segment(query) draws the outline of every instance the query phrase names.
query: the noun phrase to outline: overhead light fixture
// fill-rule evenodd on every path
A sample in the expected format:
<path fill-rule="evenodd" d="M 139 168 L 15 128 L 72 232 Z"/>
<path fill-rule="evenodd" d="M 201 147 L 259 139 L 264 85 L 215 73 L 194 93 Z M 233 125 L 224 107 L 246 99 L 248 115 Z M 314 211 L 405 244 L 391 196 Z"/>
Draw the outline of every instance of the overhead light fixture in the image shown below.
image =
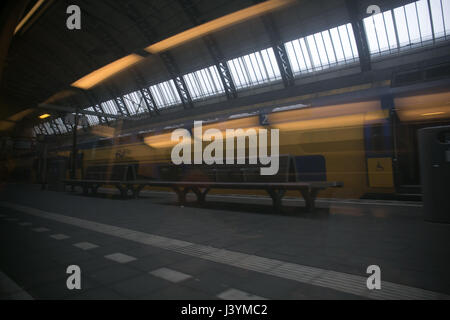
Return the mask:
<path fill-rule="evenodd" d="M 263 2 L 235 12 L 229 14 L 205 23 L 182 32 L 151 45 L 144 49 L 153 54 L 159 53 L 170 49 L 174 47 L 193 40 L 211 33 L 258 16 L 283 7 L 296 1 L 294 0 L 268 0 Z"/>
<path fill-rule="evenodd" d="M 232 13 L 179 33 L 173 36 L 149 46 L 144 50 L 153 54 L 161 52 L 216 31 L 247 20 L 294 3 L 297 0 L 269 0 Z M 73 83 L 72 86 L 82 89 L 87 90 L 95 86 L 101 82 L 144 59 L 143 57 L 137 54 L 130 54 L 107 65 L 94 71 Z"/>
<path fill-rule="evenodd" d="M 91 88 L 115 74 L 120 72 L 144 59 L 142 56 L 135 54 L 131 54 L 109 64 L 94 71 L 73 83 L 71 86 L 86 90 Z"/>
<path fill-rule="evenodd" d="M 20 30 L 27 22 L 40 7 L 41 7 L 45 0 L 39 0 L 31 9 L 26 15 L 19 23 L 15 29 L 14 34 L 14 35 L 20 31 Z"/>
<path fill-rule="evenodd" d="M 38 117 L 41 119 L 45 119 L 51 116 L 52 115 L 45 113 L 47 114 L 43 114 Z"/>

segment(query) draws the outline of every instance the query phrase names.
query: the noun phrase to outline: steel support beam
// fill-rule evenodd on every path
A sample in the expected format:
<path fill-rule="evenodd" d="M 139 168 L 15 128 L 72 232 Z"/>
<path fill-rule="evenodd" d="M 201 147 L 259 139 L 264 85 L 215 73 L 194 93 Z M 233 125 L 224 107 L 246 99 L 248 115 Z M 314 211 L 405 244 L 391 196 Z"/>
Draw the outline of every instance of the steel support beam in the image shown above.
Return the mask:
<path fill-rule="evenodd" d="M 158 109 L 155 101 L 152 94 L 151 93 L 150 89 L 146 87 L 144 87 L 140 89 L 140 92 L 142 96 L 148 110 L 151 115 L 154 111 L 154 113 L 159 114 L 159 110 Z"/>
<path fill-rule="evenodd" d="M 193 102 L 185 82 L 180 72 L 177 64 L 172 55 L 168 52 L 158 54 L 165 65 L 170 77 L 171 77 L 175 84 L 176 89 L 185 108 L 193 108 Z M 148 18 L 143 16 L 141 12 L 136 8 L 132 0 L 124 0 L 116 4 L 121 6 L 131 21 L 138 26 L 146 40 L 150 43 L 156 42 L 158 39 L 158 35 L 148 22 Z M 145 94 L 148 98 L 147 101 L 148 105 L 156 107 L 155 100 L 150 95 Z M 136 81 L 140 84 L 142 77 Z M 147 87 L 146 85 L 141 87 Z"/>
<path fill-rule="evenodd" d="M 119 111 L 122 115 L 130 117 L 131 116 L 130 112 L 127 107 L 122 95 L 117 95 L 113 100 L 115 103 Z"/>
<path fill-rule="evenodd" d="M 224 57 L 217 42 L 213 36 L 208 35 L 203 38 L 203 41 L 215 63 L 217 69 L 227 97 L 229 99 L 233 99 L 237 97 L 237 91 L 234 83 L 232 79 L 231 73 Z M 203 24 L 205 21 L 200 18 L 200 14 L 196 5 L 192 0 L 178 0 L 178 2 L 193 25 L 197 26 Z"/>
<path fill-rule="evenodd" d="M 357 0 L 345 0 L 346 5 L 349 16 L 352 26 L 359 56 L 360 63 L 360 67 L 362 72 L 371 71 L 371 57 L 367 40 L 365 33 L 362 19 L 360 19 L 360 15 L 358 12 L 359 5 Z"/>
<path fill-rule="evenodd" d="M 95 116 L 100 117 L 105 117 L 117 119 L 121 119 L 125 118 L 122 116 L 111 114 L 107 114 L 103 112 L 91 111 L 83 109 L 79 110 L 78 113 L 82 114 Z M 48 104 L 42 104 L 38 105 L 38 107 L 43 109 L 54 110 L 63 112 L 68 113 L 75 113 L 75 109 L 68 107 L 54 105 Z"/>
<path fill-rule="evenodd" d="M 175 86 L 180 98 L 184 108 L 193 108 L 193 102 L 185 82 L 172 55 L 168 52 L 163 52 L 159 54 L 159 55 L 165 65 L 170 76 L 174 82 Z"/>
<path fill-rule="evenodd" d="M 86 92 L 86 95 L 88 98 L 92 107 L 97 114 L 97 116 L 100 124 L 101 123 L 105 123 L 109 126 L 109 122 L 105 115 L 105 113 L 101 105 L 101 103 L 96 96 L 94 96 L 92 92 Z"/>
<path fill-rule="evenodd" d="M 120 43 L 116 41 L 104 27 L 100 23 L 96 27 L 97 32 L 101 35 L 101 39 L 108 47 L 115 48 L 121 54 L 127 54 L 126 50 L 122 47 Z M 118 94 L 116 90 L 109 90 L 111 95 L 111 100 L 113 100 L 119 112 L 120 113 L 125 116 L 127 115 L 130 116 L 130 113 L 123 99 L 122 95 Z M 140 16 L 138 12 L 133 6 L 129 5 L 130 1 L 122 0 L 127 10 L 132 10 L 134 14 L 130 18 L 136 25 L 137 23 L 140 28 L 142 24 L 146 24 L 145 20 Z M 146 85 L 142 75 L 139 71 L 134 68 L 129 69 L 133 73 L 137 87 L 136 89 L 139 90 L 146 87 Z M 157 109 L 153 98 L 150 93 L 149 95 L 146 95 L 145 102 L 147 106 L 150 113 L 150 109 Z"/>
<path fill-rule="evenodd" d="M 142 74 L 137 71 L 134 72 L 134 73 L 136 77 L 136 81 L 138 85 L 139 89 L 139 91 L 142 95 L 143 101 L 147 109 L 150 116 L 152 116 L 155 114 L 159 114 L 159 111 L 155 100 L 148 86 L 148 85 L 142 75 Z"/>
<path fill-rule="evenodd" d="M 103 107 L 102 107 L 100 102 L 97 103 L 93 105 L 93 109 L 99 114 L 104 114 L 104 112 Z M 109 124 L 108 121 L 108 119 L 104 116 L 99 116 L 99 121 L 100 123 L 104 123 Z"/>
<path fill-rule="evenodd" d="M 270 14 L 260 17 L 268 34 L 273 51 L 279 68 L 283 83 L 285 87 L 290 87 L 295 85 L 295 81 L 293 73 L 288 57 L 284 44 L 279 33 L 278 29 L 275 24 L 271 15 Z"/>

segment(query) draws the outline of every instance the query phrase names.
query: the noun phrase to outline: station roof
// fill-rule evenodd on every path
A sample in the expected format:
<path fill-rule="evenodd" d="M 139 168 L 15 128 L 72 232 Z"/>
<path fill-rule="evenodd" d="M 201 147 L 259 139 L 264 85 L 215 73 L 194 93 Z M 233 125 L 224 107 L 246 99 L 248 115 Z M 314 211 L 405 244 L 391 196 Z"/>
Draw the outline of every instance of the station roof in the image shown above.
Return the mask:
<path fill-rule="evenodd" d="M 176 109 L 185 110 L 211 103 L 223 102 L 269 90 L 282 90 L 297 86 L 305 79 L 336 71 L 336 76 L 359 73 L 372 69 L 371 62 L 421 48 L 445 47 L 450 33 L 450 5 L 448 0 L 423 0 L 417 1 L 381 0 L 375 9 L 369 1 L 337 0 L 219 0 L 111 1 L 73 1 L 81 10 L 81 30 L 69 30 L 66 26 L 68 4 L 61 1 L 41 0 L 30 2 L 22 16 L 22 20 L 34 7 L 39 6 L 32 17 L 14 34 L 2 72 L 0 92 L 2 105 L 1 120 L 14 121 L 11 117 L 36 119 L 36 113 L 50 112 L 52 118 L 39 120 L 35 128 L 37 133 L 65 133 L 71 130 L 64 117 L 77 109 L 86 111 L 87 125 L 108 124 L 118 118 L 143 119 Z M 374 16 L 372 10 L 381 10 Z"/>

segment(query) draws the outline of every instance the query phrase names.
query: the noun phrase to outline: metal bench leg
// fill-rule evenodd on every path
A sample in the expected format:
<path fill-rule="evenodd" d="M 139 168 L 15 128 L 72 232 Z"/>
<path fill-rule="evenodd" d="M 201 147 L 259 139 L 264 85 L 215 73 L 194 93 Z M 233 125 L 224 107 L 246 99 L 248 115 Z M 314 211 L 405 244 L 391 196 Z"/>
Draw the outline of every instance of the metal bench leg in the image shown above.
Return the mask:
<path fill-rule="evenodd" d="M 175 191 L 178 196 L 178 203 L 180 206 L 184 206 L 186 202 L 186 195 L 189 191 L 190 188 L 181 188 L 181 189 L 175 186 L 176 187 L 172 187 L 174 191 Z"/>
<path fill-rule="evenodd" d="M 276 211 L 278 211 L 281 209 L 282 203 L 282 198 L 283 198 L 285 194 L 285 190 L 266 189 L 266 190 L 271 197 L 273 202 L 273 206 Z"/>
<path fill-rule="evenodd" d="M 89 193 L 89 188 L 88 184 L 84 184 L 82 185 L 83 193 L 84 195 L 88 195 Z"/>
<path fill-rule="evenodd" d="M 117 184 L 115 185 L 118 190 L 119 190 L 121 197 L 125 199 L 126 198 L 128 193 L 127 191 L 128 191 L 127 187 L 120 184 Z"/>
<path fill-rule="evenodd" d="M 200 204 L 204 204 L 206 197 L 206 196 L 210 189 L 209 187 L 201 189 L 196 187 L 193 187 L 192 190 L 196 195 L 197 199 L 197 202 Z"/>
<path fill-rule="evenodd" d="M 305 201 L 305 205 L 307 212 L 313 212 L 315 209 L 315 201 L 318 191 L 317 189 L 311 189 L 313 190 L 305 189 L 301 189 L 300 191 Z"/>
<path fill-rule="evenodd" d="M 131 187 L 132 193 L 133 193 L 133 197 L 137 199 L 138 198 L 139 198 L 140 191 L 143 189 L 144 185 L 139 185 L 135 187 Z"/>

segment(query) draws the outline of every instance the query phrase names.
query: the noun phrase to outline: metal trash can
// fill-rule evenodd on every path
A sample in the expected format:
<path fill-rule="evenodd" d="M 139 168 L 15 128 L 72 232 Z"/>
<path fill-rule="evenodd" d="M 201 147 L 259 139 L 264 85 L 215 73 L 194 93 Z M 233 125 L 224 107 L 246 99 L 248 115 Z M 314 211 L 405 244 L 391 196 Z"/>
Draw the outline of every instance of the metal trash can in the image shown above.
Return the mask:
<path fill-rule="evenodd" d="M 439 126 L 435 127 L 424 128 L 418 131 L 419 153 L 424 210 L 425 216 L 425 220 L 432 222 L 437 222 L 450 223 L 450 126 Z"/>

